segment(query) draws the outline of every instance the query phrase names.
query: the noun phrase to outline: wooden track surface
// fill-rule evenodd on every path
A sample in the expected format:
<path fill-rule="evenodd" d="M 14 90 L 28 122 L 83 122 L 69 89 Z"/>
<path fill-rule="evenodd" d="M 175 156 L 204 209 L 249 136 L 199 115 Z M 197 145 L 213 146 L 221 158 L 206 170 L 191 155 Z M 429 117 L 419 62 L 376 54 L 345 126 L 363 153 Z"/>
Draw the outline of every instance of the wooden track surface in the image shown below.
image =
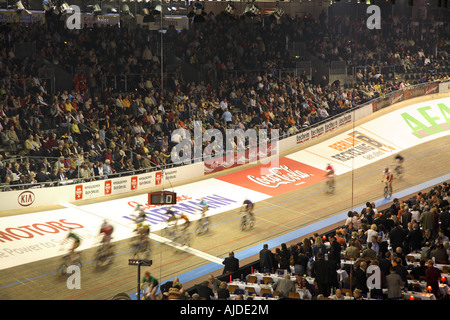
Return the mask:
<path fill-rule="evenodd" d="M 256 204 L 257 223 L 251 231 L 239 231 L 239 215 L 235 212 L 226 212 L 212 217 L 212 228 L 207 234 L 194 238 L 191 247 L 221 259 L 227 256 L 229 251 L 237 252 L 263 243 L 268 240 L 303 227 L 320 220 L 349 210 L 360 205 L 382 198 L 381 171 L 385 165 L 391 163 L 393 159 L 385 159 L 337 177 L 337 187 L 334 194 L 325 194 L 325 183 L 320 183 L 262 201 Z M 99 300 L 110 299 L 116 294 L 122 292 L 130 293 L 136 290 L 137 267 L 127 265 L 131 256 L 128 240 L 115 242 L 115 255 L 113 263 L 105 269 L 98 270 L 92 260 L 96 248 L 82 251 L 84 265 L 81 270 L 81 289 L 67 289 L 66 284 L 67 277 L 56 274 L 61 258 L 53 258 L 31 263 L 0 271 L 0 300 L 64 300 L 68 299 L 83 300 Z M 405 150 L 402 154 L 406 158 L 404 175 L 401 180 L 396 180 L 394 184 L 394 192 L 403 190 L 449 173 L 450 157 L 450 140 L 446 137 Z M 211 262 L 172 247 L 153 241 L 152 248 L 153 265 L 148 269 L 162 283 L 173 277 Z M 405 105 L 402 103 L 369 116 L 364 122 Z M 186 288 L 205 279 L 207 275 L 184 284 Z M 24 211 L 2 212 L 0 216 L 24 213 Z M 222 268 L 218 265 L 218 271 L 214 274 L 221 274 Z M 424 97 L 407 103 L 423 101 Z M 250 257 L 247 261 L 254 261 L 258 257 Z M 309 146 L 302 144 L 301 149 Z M 242 266 L 246 261 L 241 261 Z"/>

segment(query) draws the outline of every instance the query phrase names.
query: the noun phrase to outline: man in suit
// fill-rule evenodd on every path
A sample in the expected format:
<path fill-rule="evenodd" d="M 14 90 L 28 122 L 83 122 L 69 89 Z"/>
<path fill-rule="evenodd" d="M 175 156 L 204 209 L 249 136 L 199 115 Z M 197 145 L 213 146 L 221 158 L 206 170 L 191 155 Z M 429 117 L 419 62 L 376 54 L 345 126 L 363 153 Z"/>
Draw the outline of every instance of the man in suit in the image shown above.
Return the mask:
<path fill-rule="evenodd" d="M 195 289 L 196 289 L 198 294 L 201 299 L 206 300 L 211 300 L 212 297 L 214 297 L 214 293 L 212 289 L 209 286 L 209 282 L 207 281 L 205 281 L 200 284 L 195 285 Z"/>
<path fill-rule="evenodd" d="M 330 239 L 330 247 L 328 257 L 329 260 L 331 260 L 335 261 L 338 266 L 340 266 L 341 260 L 341 247 L 334 236 L 332 236 L 328 239 Z"/>
<path fill-rule="evenodd" d="M 396 267 L 392 267 L 391 266 L 389 275 L 386 276 L 386 283 L 388 290 L 388 299 L 400 298 L 402 297 L 402 293 L 401 291 L 405 283 L 402 280 L 400 276 L 396 271 Z"/>
<path fill-rule="evenodd" d="M 67 173 L 66 175 L 65 170 L 63 167 L 59 169 L 58 176 L 58 181 L 63 182 L 67 180 L 68 180 Z"/>
<path fill-rule="evenodd" d="M 328 260 L 323 259 L 323 255 L 320 251 L 316 256 L 316 260 L 313 263 L 311 269 L 311 276 L 314 277 L 317 282 L 318 294 L 322 294 L 326 297 L 330 296 L 331 285 L 332 287 L 331 271 L 332 267 Z M 334 273 L 336 274 L 336 270 Z"/>
<path fill-rule="evenodd" d="M 223 274 L 231 272 L 234 272 L 239 270 L 239 259 L 235 258 L 234 256 L 234 252 L 230 252 L 228 257 L 224 259 L 223 263 L 224 265 Z"/>
<path fill-rule="evenodd" d="M 47 182 L 51 181 L 51 180 L 48 175 L 47 175 L 45 171 L 45 167 L 42 166 L 38 172 L 36 174 L 35 178 L 38 183 Z"/>
<path fill-rule="evenodd" d="M 434 214 L 430 211 L 430 207 L 429 206 L 425 206 L 424 208 L 424 212 L 421 215 L 419 219 L 419 222 L 422 226 L 422 230 L 433 230 L 434 228 Z M 434 236 L 435 236 L 435 234 L 431 234 Z"/>
<path fill-rule="evenodd" d="M 406 239 L 409 245 L 409 248 L 411 252 L 418 252 L 421 250 L 423 241 L 423 236 L 418 224 L 414 222 L 413 227 L 413 229 L 409 231 Z"/>
<path fill-rule="evenodd" d="M 407 229 L 409 221 L 410 223 L 411 221 L 412 215 L 410 210 L 409 209 L 407 204 L 404 204 L 403 207 L 403 212 L 402 212 L 400 217 L 401 219 L 401 223 L 403 227 L 403 229 Z"/>
<path fill-rule="evenodd" d="M 272 252 L 268 249 L 268 245 L 264 243 L 263 248 L 259 253 L 261 271 L 266 272 L 273 272 L 274 266 L 274 256 Z"/>
<path fill-rule="evenodd" d="M 355 273 L 355 288 L 360 289 L 362 293 L 368 293 L 369 290 L 367 286 L 367 272 L 366 274 L 367 269 L 367 265 L 366 261 L 361 261 L 358 267 L 356 268 Z"/>
<path fill-rule="evenodd" d="M 395 253 L 395 250 L 398 246 L 403 247 L 405 238 L 406 236 L 405 232 L 402 228 L 401 224 L 397 223 L 397 225 L 391 230 L 389 234 L 390 242 L 392 248 Z"/>
<path fill-rule="evenodd" d="M 448 206 L 447 206 L 443 208 L 443 210 L 440 215 L 440 219 L 441 225 L 440 223 L 441 228 L 443 231 L 444 235 L 450 238 L 450 211 Z M 447 197 L 450 197 L 450 190 L 447 194 Z"/>

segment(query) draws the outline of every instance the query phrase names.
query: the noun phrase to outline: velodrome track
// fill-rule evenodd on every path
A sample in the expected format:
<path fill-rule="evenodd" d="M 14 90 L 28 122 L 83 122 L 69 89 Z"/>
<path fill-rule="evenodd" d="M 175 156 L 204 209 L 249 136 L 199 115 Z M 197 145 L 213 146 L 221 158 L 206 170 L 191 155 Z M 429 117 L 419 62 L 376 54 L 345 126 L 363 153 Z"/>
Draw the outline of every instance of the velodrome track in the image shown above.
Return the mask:
<path fill-rule="evenodd" d="M 293 242 L 317 230 L 329 230 L 345 220 L 347 211 L 362 206 L 368 201 L 374 201 L 379 208 L 388 202 L 382 198 L 381 170 L 391 163 L 395 152 L 391 152 L 388 156 L 362 164 L 351 161 L 345 165 L 336 165 L 338 170 L 337 187 L 334 194 L 327 194 L 321 170 L 330 159 L 323 155 L 322 160 L 312 157 L 312 161 L 318 162 L 318 167 L 310 177 L 300 180 L 296 187 L 267 195 L 259 187 L 250 191 L 243 182 L 245 177 L 244 173 L 255 173 L 255 166 L 247 165 L 192 181 L 185 185 L 173 185 L 178 193 L 196 198 L 206 195 L 216 195 L 223 198 L 216 209 L 210 210 L 215 214 L 211 217 L 212 227 L 209 233 L 194 238 L 191 246 L 193 250 L 181 250 L 165 243 L 158 225 L 153 226 L 152 251 L 153 265 L 147 269 L 162 283 L 176 276 L 188 287 L 205 279 L 207 274 L 222 274 L 222 260 L 233 250 L 242 264 L 256 260 L 263 243 L 267 243 L 273 248 L 284 242 Z M 115 255 L 113 263 L 106 269 L 98 270 L 93 260 L 95 248 L 81 248 L 84 262 L 81 271 L 81 285 L 79 289 L 68 289 L 66 285 L 67 277 L 60 277 L 57 272 L 62 257 L 56 255 L 47 258 L 43 252 L 50 252 L 48 238 L 34 238 L 35 245 L 27 250 L 36 252 L 25 254 L 25 241 L 0 242 L 0 300 L 100 300 L 109 299 L 121 291 L 132 295 L 136 290 L 137 267 L 127 265 L 132 255 L 126 235 L 131 235 L 132 227 L 123 216 L 131 214 L 132 210 L 128 205 L 129 201 L 145 202 L 146 195 L 127 194 L 114 198 L 110 197 L 101 202 L 87 201 L 83 203 L 77 202 L 77 207 L 68 203 L 57 207 L 31 211 L 0 212 L 0 224 L 2 231 L 8 223 L 15 226 L 30 224 L 33 217 L 45 214 L 48 218 L 59 215 L 74 223 L 83 217 L 85 242 L 95 243 L 98 227 L 105 216 L 115 224 L 118 235 L 115 242 Z M 441 136 L 411 147 L 403 146 L 394 139 L 402 139 L 402 135 L 392 136 L 391 141 L 406 159 L 404 176 L 399 180 L 395 180 L 393 197 L 407 198 L 412 194 L 436 184 L 450 180 L 450 142 L 448 125 Z M 390 107 L 338 131 L 332 135 L 337 136 L 363 124 L 368 131 L 371 121 L 401 109 L 408 105 L 450 96 L 441 94 L 406 101 Z M 256 201 L 257 224 L 251 231 L 240 231 L 238 208 L 242 200 L 247 197 Z M 281 154 L 280 164 L 295 167 L 295 161 L 310 161 L 300 152 L 308 149 L 312 155 L 314 148 L 331 138 L 326 136 L 288 152 L 299 157 Z M 371 132 L 378 137 L 393 129 L 392 126 L 381 129 L 385 132 Z"/>

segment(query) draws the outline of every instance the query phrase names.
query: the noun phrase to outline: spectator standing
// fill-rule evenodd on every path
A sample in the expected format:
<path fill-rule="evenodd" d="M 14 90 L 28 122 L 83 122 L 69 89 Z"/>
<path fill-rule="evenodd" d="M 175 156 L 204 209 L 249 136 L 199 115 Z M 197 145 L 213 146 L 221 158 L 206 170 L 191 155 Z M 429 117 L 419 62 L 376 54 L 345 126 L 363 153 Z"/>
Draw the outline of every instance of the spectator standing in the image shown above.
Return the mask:
<path fill-rule="evenodd" d="M 434 266 L 434 263 L 432 259 L 430 259 L 426 262 L 428 267 L 425 271 L 425 275 L 427 284 L 427 288 L 429 286 L 431 287 L 431 291 L 437 298 L 440 294 L 439 285 L 439 283 L 441 277 L 441 273 L 439 269 Z"/>
<path fill-rule="evenodd" d="M 388 291 L 388 299 L 398 299 L 402 297 L 402 289 L 404 285 L 404 283 L 400 276 L 396 271 L 395 267 L 391 267 L 390 269 L 390 273 L 386 276 L 386 283 Z"/>
<path fill-rule="evenodd" d="M 265 273 L 269 272 L 273 272 L 275 261 L 274 256 L 272 251 L 268 249 L 268 244 L 264 244 L 262 249 L 259 253 L 259 259 L 261 271 Z"/>
<path fill-rule="evenodd" d="M 221 262 L 224 264 L 223 274 L 236 272 L 237 271 L 239 270 L 239 259 L 235 258 L 234 253 L 235 252 L 230 252 L 228 257 L 223 260 L 225 261 Z"/>
<path fill-rule="evenodd" d="M 311 276 L 314 277 L 317 284 L 318 290 L 317 294 L 322 294 L 327 297 L 330 295 L 331 287 L 333 283 L 331 277 L 332 272 L 331 271 L 331 267 L 330 263 L 326 260 L 324 260 L 323 254 L 319 252 L 317 255 L 316 260 L 312 263 L 311 272 Z"/>

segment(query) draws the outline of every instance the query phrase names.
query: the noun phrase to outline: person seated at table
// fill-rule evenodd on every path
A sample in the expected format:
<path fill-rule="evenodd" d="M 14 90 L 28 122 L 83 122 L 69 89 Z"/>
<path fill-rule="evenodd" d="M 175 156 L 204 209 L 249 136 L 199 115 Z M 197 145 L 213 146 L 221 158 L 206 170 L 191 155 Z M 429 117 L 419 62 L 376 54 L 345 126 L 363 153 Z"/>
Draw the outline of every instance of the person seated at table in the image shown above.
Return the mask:
<path fill-rule="evenodd" d="M 202 300 L 211 300 L 214 296 L 213 290 L 210 288 L 209 287 L 209 282 L 207 281 L 205 281 L 199 284 L 196 284 L 194 288 L 198 291 L 197 292 Z"/>
<path fill-rule="evenodd" d="M 442 263 L 447 264 L 449 260 L 449 258 L 447 252 L 444 248 L 443 244 L 441 243 L 437 243 L 436 242 L 435 247 L 430 253 L 430 257 L 435 259 L 436 263 Z"/>
<path fill-rule="evenodd" d="M 410 273 L 414 278 L 416 280 L 420 280 L 418 279 L 422 276 L 425 276 L 425 272 L 427 268 L 425 259 L 421 259 L 419 262 L 419 265 L 413 268 Z"/>
<path fill-rule="evenodd" d="M 314 288 L 307 280 L 307 279 L 300 274 L 296 273 L 298 274 L 295 274 L 295 283 L 294 281 L 297 290 L 303 290 L 308 291 L 310 296 L 314 296 L 315 290 L 314 292 Z"/>
<path fill-rule="evenodd" d="M 221 282 L 218 278 L 214 277 L 213 273 L 212 275 L 211 273 L 208 277 L 209 286 L 213 291 L 215 293 L 217 292 L 220 286 Z"/>
<path fill-rule="evenodd" d="M 345 296 L 342 294 L 342 290 L 338 288 L 338 290 L 337 288 L 335 294 L 329 297 L 331 301 L 332 300 L 345 300 Z"/>
<path fill-rule="evenodd" d="M 353 294 L 353 299 L 356 300 L 364 300 L 361 294 L 361 290 L 359 289 L 354 289 Z"/>
<path fill-rule="evenodd" d="M 228 300 L 230 296 L 230 294 L 229 290 L 225 281 L 221 281 L 223 282 L 220 282 L 219 288 L 217 291 L 217 300 Z"/>
<path fill-rule="evenodd" d="M 274 291 L 278 291 L 283 294 L 284 297 L 288 297 L 290 291 L 291 292 L 295 292 L 295 286 L 294 282 L 290 279 L 290 275 L 289 274 L 285 274 L 283 279 L 280 279 L 274 283 L 272 287 Z"/>

